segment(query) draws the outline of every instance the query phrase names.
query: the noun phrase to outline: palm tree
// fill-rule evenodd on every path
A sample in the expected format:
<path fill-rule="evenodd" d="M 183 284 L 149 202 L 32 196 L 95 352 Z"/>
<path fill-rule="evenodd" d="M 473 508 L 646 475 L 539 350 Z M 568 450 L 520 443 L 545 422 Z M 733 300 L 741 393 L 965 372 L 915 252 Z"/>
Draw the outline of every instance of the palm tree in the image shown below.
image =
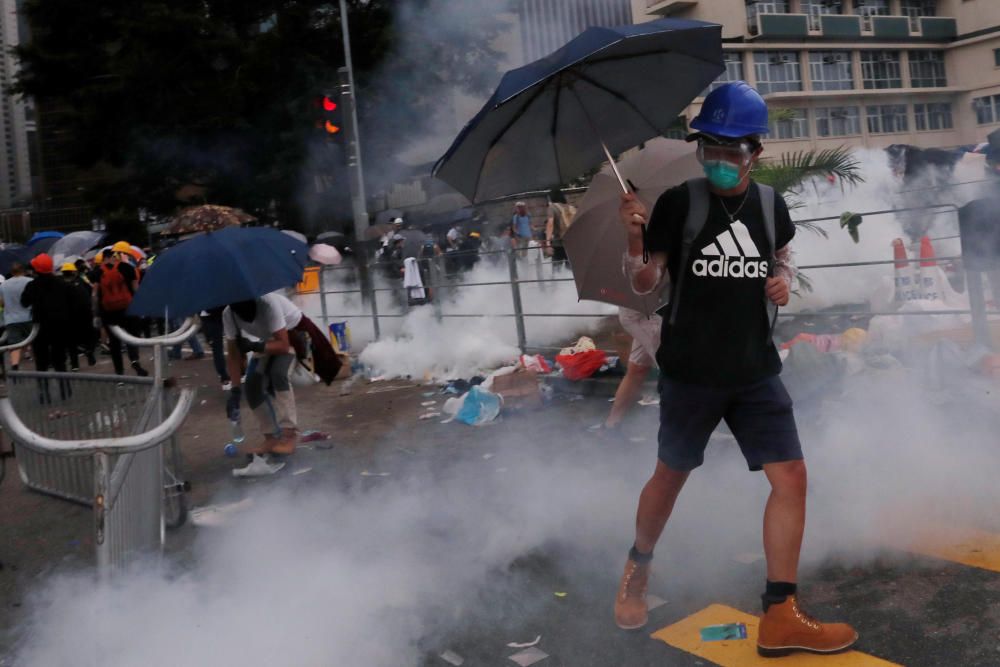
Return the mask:
<path fill-rule="evenodd" d="M 841 146 L 833 149 L 802 151 L 784 154 L 778 159 L 761 162 L 754 170 L 754 180 L 772 187 L 785 198 L 790 210 L 804 205 L 798 198 L 806 186 L 818 177 L 837 180 L 842 186 L 855 186 L 864 182 L 860 162 L 854 158 L 849 148 Z M 858 242 L 857 226 L 861 223 L 861 216 L 847 212 L 841 216 L 841 227 L 846 227 L 852 238 Z M 792 109 L 775 109 L 768 113 L 772 123 L 789 122 L 797 116 Z M 795 222 L 797 226 L 828 238 L 827 232 L 812 222 Z M 811 291 L 809 279 L 800 273 L 799 278 L 802 290 Z"/>

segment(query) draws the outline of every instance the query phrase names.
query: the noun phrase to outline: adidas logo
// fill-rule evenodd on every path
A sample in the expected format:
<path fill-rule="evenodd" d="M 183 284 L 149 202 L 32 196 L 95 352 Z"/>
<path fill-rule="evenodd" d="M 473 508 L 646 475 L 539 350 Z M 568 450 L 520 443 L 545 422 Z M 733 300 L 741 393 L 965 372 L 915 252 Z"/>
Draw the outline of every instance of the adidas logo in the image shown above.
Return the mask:
<path fill-rule="evenodd" d="M 703 258 L 695 259 L 692 269 L 695 276 L 702 277 L 749 278 L 762 278 L 768 275 L 768 261 L 760 258 L 760 254 L 750 235 L 749 230 L 741 221 L 736 221 L 731 224 L 730 228 L 719 234 L 713 242 L 703 248 L 701 252 Z"/>

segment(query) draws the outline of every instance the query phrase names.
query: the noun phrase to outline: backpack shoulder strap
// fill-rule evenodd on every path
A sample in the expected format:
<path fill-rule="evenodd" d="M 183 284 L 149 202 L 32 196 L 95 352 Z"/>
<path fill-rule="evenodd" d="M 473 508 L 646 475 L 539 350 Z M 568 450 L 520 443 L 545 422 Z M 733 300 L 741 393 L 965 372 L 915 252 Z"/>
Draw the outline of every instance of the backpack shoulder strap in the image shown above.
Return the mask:
<path fill-rule="evenodd" d="M 686 181 L 689 198 L 688 209 L 683 229 L 680 260 L 677 283 L 671 299 L 669 325 L 675 324 L 677 314 L 679 306 L 681 292 L 692 245 L 706 224 L 710 205 L 708 182 L 706 178 L 696 178 Z"/>
<path fill-rule="evenodd" d="M 769 276 L 773 275 L 776 245 L 775 218 L 775 203 L 776 193 L 772 187 L 761 184 L 757 184 L 760 196 L 765 232 L 769 248 Z M 764 299 L 769 329 L 768 344 L 770 343 L 776 321 L 778 306 L 769 300 L 765 294 Z"/>

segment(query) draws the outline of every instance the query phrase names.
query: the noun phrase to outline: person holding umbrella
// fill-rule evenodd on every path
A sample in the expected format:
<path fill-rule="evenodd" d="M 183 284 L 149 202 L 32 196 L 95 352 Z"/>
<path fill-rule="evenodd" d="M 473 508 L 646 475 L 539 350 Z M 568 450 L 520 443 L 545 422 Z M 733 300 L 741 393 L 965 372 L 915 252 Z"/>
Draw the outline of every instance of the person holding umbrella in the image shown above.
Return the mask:
<path fill-rule="evenodd" d="M 633 193 L 623 195 L 619 213 L 629 241 L 623 264 L 636 293 L 653 292 L 669 280 L 672 287 L 670 305 L 666 306 L 657 361 L 661 371 L 659 448 L 656 469 L 640 495 L 636 521 L 636 537 L 627 559 L 614 607 L 616 623 L 625 630 L 642 627 L 647 619 L 645 593 L 654 549 L 689 473 L 703 462 L 705 447 L 717 424 L 724 419 L 737 440 L 751 471 L 763 470 L 772 488 L 764 514 L 764 547 L 768 571 L 757 648 L 762 656 L 775 657 L 798 651 L 834 654 L 855 643 L 859 634 L 846 623 L 820 623 L 803 612 L 797 598 L 797 572 L 805 519 L 806 471 L 790 398 L 778 376 L 782 366 L 771 337 L 776 307 L 787 304 L 793 272 L 789 244 L 796 232 L 784 201 L 769 188 L 754 183 L 749 176 L 763 149 L 760 136 L 768 131 L 767 105 L 758 93 L 743 81 L 721 85 L 705 99 L 702 109 L 691 125 L 706 178 L 691 180 L 662 194 L 649 217 L 646 208 Z M 641 227 L 650 222 L 645 237 Z"/>
<path fill-rule="evenodd" d="M 81 276 L 77 263 L 67 262 L 61 266 L 61 274 L 69 291 L 70 305 L 67 353 L 69 357 L 71 371 L 79 371 L 79 354 L 82 350 L 90 366 L 96 365 L 95 349 L 97 342 L 97 330 L 93 327 L 92 286 Z"/>

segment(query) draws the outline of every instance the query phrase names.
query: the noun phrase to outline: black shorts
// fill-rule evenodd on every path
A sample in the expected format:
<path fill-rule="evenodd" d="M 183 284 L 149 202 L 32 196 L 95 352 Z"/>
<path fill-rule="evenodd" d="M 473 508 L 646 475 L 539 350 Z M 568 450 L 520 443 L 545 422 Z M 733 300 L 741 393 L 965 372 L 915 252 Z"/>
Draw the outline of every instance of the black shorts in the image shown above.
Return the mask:
<path fill-rule="evenodd" d="M 720 388 L 679 383 L 665 378 L 660 378 L 660 421 L 658 457 L 668 467 L 680 471 L 690 471 L 703 463 L 705 449 L 712 433 L 723 419 L 736 439 L 750 469 L 757 472 L 765 464 L 803 459 L 794 418 L 791 399 L 778 376 L 774 376 L 750 385 Z"/>

